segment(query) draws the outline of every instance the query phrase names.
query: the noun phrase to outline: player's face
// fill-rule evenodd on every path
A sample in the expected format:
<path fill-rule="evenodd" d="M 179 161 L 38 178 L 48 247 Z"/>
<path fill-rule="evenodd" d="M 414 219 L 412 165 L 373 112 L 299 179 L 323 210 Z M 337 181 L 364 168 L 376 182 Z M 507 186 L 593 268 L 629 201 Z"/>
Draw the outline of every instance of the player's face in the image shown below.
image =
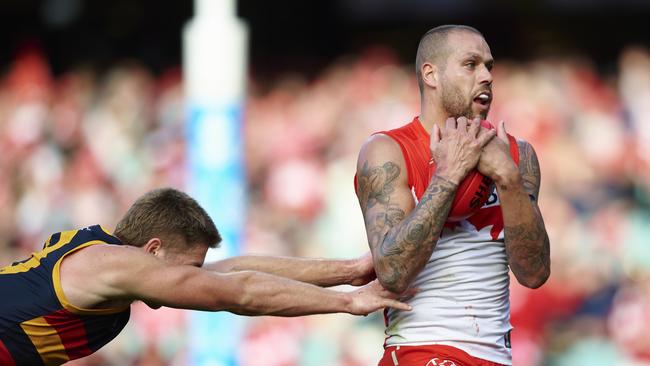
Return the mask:
<path fill-rule="evenodd" d="M 187 245 L 183 243 L 179 245 L 178 244 L 167 247 L 162 254 L 162 258 L 170 264 L 179 265 L 189 265 L 197 267 L 202 267 L 208 249 L 208 245 L 194 244 L 196 245 Z"/>
<path fill-rule="evenodd" d="M 446 66 L 441 75 L 440 82 L 440 95 L 442 106 L 450 116 L 457 117 L 464 116 L 471 119 L 477 117 L 486 118 L 489 111 L 492 99 L 492 79 L 491 70 L 494 62 L 488 45 L 480 35 L 466 31 L 457 31 L 449 34 L 448 43 L 451 52 L 447 60 Z"/>
<path fill-rule="evenodd" d="M 152 246 L 146 245 L 145 250 L 162 260 L 173 265 L 191 265 L 199 268 L 203 265 L 208 248 L 208 244 L 195 243 L 189 246 L 184 240 L 177 238 L 167 238 L 165 241 L 157 238 L 149 241 L 158 241 Z M 158 309 L 162 306 L 157 303 L 145 300 L 145 304 L 154 309 Z"/>

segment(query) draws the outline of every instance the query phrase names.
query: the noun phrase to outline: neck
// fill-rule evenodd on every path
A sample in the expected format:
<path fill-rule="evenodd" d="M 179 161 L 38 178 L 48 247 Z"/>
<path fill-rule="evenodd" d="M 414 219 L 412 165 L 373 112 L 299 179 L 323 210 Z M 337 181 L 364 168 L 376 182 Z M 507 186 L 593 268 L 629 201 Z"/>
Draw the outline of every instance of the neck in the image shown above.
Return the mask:
<path fill-rule="evenodd" d="M 420 122 L 423 126 L 427 132 L 431 133 L 433 128 L 434 124 L 437 124 L 441 130 L 444 128 L 446 119 L 450 116 L 443 109 L 438 102 L 433 100 L 432 96 L 422 95 L 421 98 L 421 113 L 419 117 Z"/>

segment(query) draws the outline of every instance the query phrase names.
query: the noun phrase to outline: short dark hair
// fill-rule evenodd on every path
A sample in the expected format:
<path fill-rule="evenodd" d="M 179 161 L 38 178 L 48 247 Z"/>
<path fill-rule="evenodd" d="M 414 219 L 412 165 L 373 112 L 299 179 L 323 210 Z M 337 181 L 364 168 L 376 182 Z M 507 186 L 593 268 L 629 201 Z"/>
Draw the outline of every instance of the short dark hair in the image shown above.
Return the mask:
<path fill-rule="evenodd" d="M 475 33 L 483 37 L 482 33 L 470 26 L 450 24 L 448 25 L 442 25 L 429 30 L 421 37 L 417 51 L 415 65 L 418 84 L 421 92 L 423 89 L 423 82 L 421 72 L 421 66 L 426 62 L 433 62 L 444 68 L 446 59 L 450 52 L 449 46 L 447 40 L 450 33 L 454 31 L 467 31 Z"/>
<path fill-rule="evenodd" d="M 172 188 L 161 188 L 149 192 L 138 198 L 118 223 L 114 232 L 116 236 L 126 244 L 140 247 L 146 244 L 151 238 L 158 237 L 169 238 L 175 236 L 181 236 L 188 245 L 205 244 L 213 248 L 218 246 L 222 239 L 213 221 L 204 209 L 191 197 L 185 193 Z"/>

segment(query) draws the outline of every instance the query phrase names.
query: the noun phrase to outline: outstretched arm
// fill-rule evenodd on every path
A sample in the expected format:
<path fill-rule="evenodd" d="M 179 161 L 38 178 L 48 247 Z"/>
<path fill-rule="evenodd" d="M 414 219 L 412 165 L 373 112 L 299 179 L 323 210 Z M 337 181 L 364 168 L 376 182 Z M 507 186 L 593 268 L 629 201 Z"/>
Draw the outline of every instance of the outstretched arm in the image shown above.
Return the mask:
<path fill-rule="evenodd" d="M 86 266 L 93 262 L 93 274 L 79 286 L 85 286 L 82 291 L 93 296 L 85 297 L 101 304 L 107 301 L 129 301 L 142 300 L 148 304 L 187 309 L 210 311 L 227 311 L 244 315 L 262 315 L 295 316 L 324 313 L 344 312 L 359 315 L 364 315 L 385 307 L 393 307 L 404 310 L 410 310 L 408 306 L 396 300 L 398 295 L 390 293 L 374 282 L 352 292 L 339 292 L 284 278 L 253 271 L 245 271 L 222 274 L 187 265 L 171 265 L 146 253 L 119 246 L 101 245 L 84 249 L 95 261 L 77 261 L 77 265 Z M 90 308 L 94 304 L 78 304 Z"/>
<path fill-rule="evenodd" d="M 470 169 L 476 165 L 481 148 L 494 136 L 494 132 L 481 129 L 478 120 L 469 124 L 465 118 L 460 118 L 457 125 L 454 119 L 448 120 L 445 131 L 441 134 L 436 125 L 432 138 L 431 150 L 437 166 L 436 172 L 419 202 L 415 205 L 414 198 L 408 185 L 408 175 L 401 149 L 393 139 L 382 135 L 375 135 L 363 146 L 357 164 L 357 192 L 364 217 L 369 244 L 373 255 L 377 276 L 382 285 L 388 290 L 399 293 L 404 291 L 430 258 L 447 217 L 458 185 Z"/>
<path fill-rule="evenodd" d="M 487 146 L 479 164 L 479 170 L 488 175 L 495 181 L 501 205 L 504 223 L 506 251 L 510 267 L 518 282 L 529 288 L 537 288 L 544 284 L 550 275 L 550 243 L 537 202 L 539 194 L 541 177 L 539 163 L 535 152 L 531 145 L 524 141 L 519 141 L 518 145 L 520 158 L 518 170 L 510 156 L 504 123 L 500 122 L 498 129 L 499 139 L 495 139 Z"/>
<path fill-rule="evenodd" d="M 347 284 L 355 286 L 364 285 L 375 278 L 371 255 L 366 255 L 356 259 L 346 260 L 336 260 L 305 258 L 247 255 L 234 257 L 206 264 L 202 268 L 212 271 L 223 273 L 251 270 L 270 274 L 323 287 L 327 287 Z"/>

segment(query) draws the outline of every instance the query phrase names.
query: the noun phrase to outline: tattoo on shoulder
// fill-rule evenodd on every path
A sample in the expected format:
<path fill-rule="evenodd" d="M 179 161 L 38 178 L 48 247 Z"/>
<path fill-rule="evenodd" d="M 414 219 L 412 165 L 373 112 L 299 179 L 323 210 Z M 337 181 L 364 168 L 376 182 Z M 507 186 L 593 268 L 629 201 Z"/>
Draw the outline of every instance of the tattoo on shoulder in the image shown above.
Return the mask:
<path fill-rule="evenodd" d="M 390 195 L 395 189 L 396 183 L 401 171 L 400 167 L 396 164 L 390 161 L 385 163 L 381 166 L 372 166 L 371 168 L 366 160 L 357 178 L 358 184 L 358 190 L 360 194 L 360 200 L 364 209 L 372 207 L 377 204 L 389 204 Z"/>
<path fill-rule="evenodd" d="M 369 240 L 371 244 L 375 244 L 380 243 L 382 238 L 388 230 L 403 220 L 406 215 L 404 211 L 397 204 L 390 202 L 390 196 L 394 192 L 401 170 L 399 166 L 393 162 L 387 162 L 380 166 L 369 166 L 367 160 L 357 176 L 357 191 L 359 196 L 359 200 L 364 216 L 367 215 L 369 210 L 378 205 L 383 206 L 383 209 L 372 215 L 365 217 L 366 221 L 373 222 L 372 229 L 368 231 Z"/>
<path fill-rule="evenodd" d="M 523 182 L 524 188 L 531 198 L 531 200 L 536 201 L 539 193 L 541 176 L 538 158 L 531 144 L 525 141 L 518 141 L 518 146 L 520 155 L 519 158 L 519 169 Z"/>

